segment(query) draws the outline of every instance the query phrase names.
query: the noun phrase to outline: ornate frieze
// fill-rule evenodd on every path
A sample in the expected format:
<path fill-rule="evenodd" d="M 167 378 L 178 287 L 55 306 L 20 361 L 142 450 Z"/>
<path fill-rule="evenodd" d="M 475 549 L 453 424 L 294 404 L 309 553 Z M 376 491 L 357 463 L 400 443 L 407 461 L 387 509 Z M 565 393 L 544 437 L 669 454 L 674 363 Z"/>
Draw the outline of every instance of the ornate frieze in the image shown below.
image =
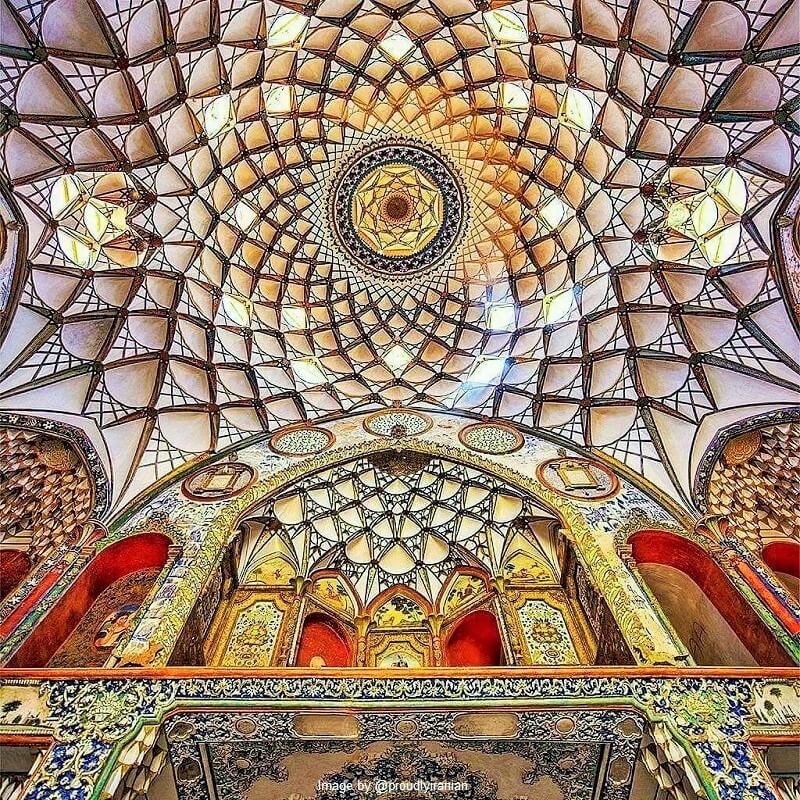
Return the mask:
<path fill-rule="evenodd" d="M 343 670 L 313 676 L 255 672 L 246 677 L 223 676 L 183 678 L 126 672 L 124 678 L 56 680 L 6 679 L 0 688 L 0 734 L 48 733 L 55 739 L 21 800 L 87 800 L 91 796 L 111 793 L 129 768 L 118 761 L 144 719 L 149 727 L 163 723 L 169 713 L 167 736 L 183 789 L 198 792 L 200 772 L 191 763 L 200 741 L 254 742 L 261 737 L 298 744 L 294 718 L 304 707 L 312 711 L 358 709 L 359 727 L 339 740 L 354 741 L 392 734 L 394 739 L 446 739 L 460 711 L 505 708 L 519 716 L 520 725 L 512 740 L 597 741 L 613 746 L 611 761 L 620 756 L 630 767 L 645 729 L 674 743 L 673 753 L 687 753 L 710 800 L 777 800 L 775 792 L 748 739 L 763 734 L 791 736 L 800 734 L 800 681 L 786 677 L 759 678 L 713 677 L 707 672 L 683 678 L 632 672 L 612 676 L 583 668 L 579 676 L 562 670 L 536 674 L 515 669 L 475 678 L 446 678 L 412 673 L 399 679 L 363 672 L 356 677 Z M 627 774 L 620 769 L 624 779 L 609 785 L 607 798 L 626 798 Z M 396 714 L 386 714 L 387 704 L 399 706 Z M 424 710 L 432 705 L 440 710 L 437 717 Z M 246 707 L 231 717 L 231 706 Z M 200 703 L 206 711 L 193 710 Z"/>

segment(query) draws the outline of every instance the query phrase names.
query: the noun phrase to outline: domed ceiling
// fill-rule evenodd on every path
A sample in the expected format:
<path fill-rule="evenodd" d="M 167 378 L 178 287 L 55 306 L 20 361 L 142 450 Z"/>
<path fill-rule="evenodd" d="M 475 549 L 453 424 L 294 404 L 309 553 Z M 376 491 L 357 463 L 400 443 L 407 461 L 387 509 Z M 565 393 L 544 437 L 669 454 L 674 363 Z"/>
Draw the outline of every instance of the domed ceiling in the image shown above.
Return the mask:
<path fill-rule="evenodd" d="M 771 221 L 790 183 L 798 139 L 798 33 L 796 1 L 562 0 L 474 4 L 468 0 L 324 0 L 320 2 L 15 0 L 3 6 L 2 167 L 10 186 L 2 205 L 7 335 L 2 351 L 1 406 L 96 423 L 119 503 L 190 459 L 294 422 L 397 404 L 501 417 L 601 450 L 662 487 L 689 495 L 691 442 L 755 412 L 800 403 L 800 346 L 771 251 Z"/>

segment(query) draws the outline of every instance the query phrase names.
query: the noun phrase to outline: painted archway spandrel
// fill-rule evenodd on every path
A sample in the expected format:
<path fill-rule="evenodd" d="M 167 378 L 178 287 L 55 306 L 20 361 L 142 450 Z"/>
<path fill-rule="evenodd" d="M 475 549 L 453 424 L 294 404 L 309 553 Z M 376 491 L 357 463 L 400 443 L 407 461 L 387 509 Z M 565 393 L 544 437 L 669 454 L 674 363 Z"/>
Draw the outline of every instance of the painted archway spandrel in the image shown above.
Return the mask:
<path fill-rule="evenodd" d="M 614 551 L 613 531 L 621 525 L 631 508 L 640 510 L 656 523 L 678 525 L 671 514 L 623 477 L 619 479 L 619 494 L 601 503 L 584 503 L 564 497 L 535 478 L 537 465 L 559 454 L 556 446 L 532 436 L 525 437 L 525 447 L 510 456 L 485 456 L 453 443 L 452 422 L 441 416 L 441 422 L 422 435 L 388 440 L 369 436 L 357 425 L 331 423 L 338 445 L 314 457 L 297 460 L 277 456 L 263 444 L 253 445 L 238 452 L 237 458 L 257 471 L 259 480 L 226 502 L 193 503 L 182 496 L 177 486 L 169 487 L 149 505 L 176 542 L 184 545 L 183 568 L 167 578 L 196 588 L 202 586 L 221 559 L 223 552 L 239 521 L 275 492 L 318 470 L 383 450 L 402 448 L 467 464 L 515 487 L 560 515 L 575 538 L 593 581 L 602 591 L 621 630 L 641 663 L 678 663 L 681 655 L 671 646 L 669 636 L 662 636 L 635 584 L 627 580 L 626 570 Z M 172 598 L 161 607 L 162 622 L 153 616 L 148 623 L 149 636 L 163 645 L 160 657 L 151 663 L 155 666 L 165 664 L 189 612 L 187 605 L 178 602 L 172 589 Z M 115 535 L 147 525 L 150 514 L 144 509 L 135 512 Z M 655 639 L 648 631 L 655 628 Z"/>

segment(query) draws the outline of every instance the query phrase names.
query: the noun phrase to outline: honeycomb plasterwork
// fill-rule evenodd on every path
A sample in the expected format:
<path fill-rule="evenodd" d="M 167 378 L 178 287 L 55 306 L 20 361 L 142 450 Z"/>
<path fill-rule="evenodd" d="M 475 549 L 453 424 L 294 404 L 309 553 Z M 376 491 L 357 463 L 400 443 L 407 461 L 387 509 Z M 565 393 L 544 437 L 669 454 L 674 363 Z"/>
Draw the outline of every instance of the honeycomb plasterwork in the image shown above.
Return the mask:
<path fill-rule="evenodd" d="M 81 538 L 94 507 L 93 482 L 80 456 L 68 441 L 31 429 L 0 427 L 0 460 L 2 464 L 2 482 L 0 486 L 0 507 L 2 514 L 0 525 L 0 541 L 3 547 L 26 552 L 34 565 L 44 561 L 58 549 L 75 543 Z"/>
<path fill-rule="evenodd" d="M 707 491 L 708 512 L 727 516 L 735 527 L 737 535 L 751 551 L 758 553 L 772 540 L 789 539 L 800 542 L 800 521 L 796 512 L 800 501 L 800 455 L 797 448 L 800 443 L 800 423 L 794 422 L 781 425 L 771 425 L 743 434 L 727 443 L 711 475 Z"/>
<path fill-rule="evenodd" d="M 255 518 L 244 523 L 250 527 L 241 554 L 249 571 L 276 552 L 285 552 L 298 566 L 298 574 L 307 575 L 320 568 L 338 569 L 350 580 L 365 607 L 385 589 L 399 585 L 409 586 L 432 603 L 456 565 L 481 563 L 490 574 L 499 574 L 516 540 L 514 523 L 531 524 L 534 519 L 557 520 L 550 510 L 522 497 L 479 471 L 437 457 L 404 474 L 393 474 L 387 466 L 368 457 L 337 465 L 296 483 L 258 511 Z M 552 543 L 547 541 L 543 557 L 555 571 L 557 558 Z M 280 524 L 276 533 L 272 520 Z"/>

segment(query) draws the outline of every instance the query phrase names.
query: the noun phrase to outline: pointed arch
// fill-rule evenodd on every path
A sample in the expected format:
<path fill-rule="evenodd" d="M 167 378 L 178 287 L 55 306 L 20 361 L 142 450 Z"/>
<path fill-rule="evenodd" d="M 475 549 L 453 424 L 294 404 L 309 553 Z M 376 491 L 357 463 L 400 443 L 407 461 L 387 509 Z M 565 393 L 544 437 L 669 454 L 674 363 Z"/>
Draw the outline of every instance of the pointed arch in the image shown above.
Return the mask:
<path fill-rule="evenodd" d="M 353 654 L 352 637 L 348 634 L 343 625 L 332 616 L 319 611 L 314 611 L 306 616 L 301 629 L 295 664 L 300 667 L 342 667 L 353 666 Z"/>
<path fill-rule="evenodd" d="M 495 615 L 487 609 L 479 609 L 469 613 L 460 619 L 452 628 L 444 644 L 445 665 L 453 667 L 472 667 L 501 666 L 506 663 L 500 631 Z"/>

